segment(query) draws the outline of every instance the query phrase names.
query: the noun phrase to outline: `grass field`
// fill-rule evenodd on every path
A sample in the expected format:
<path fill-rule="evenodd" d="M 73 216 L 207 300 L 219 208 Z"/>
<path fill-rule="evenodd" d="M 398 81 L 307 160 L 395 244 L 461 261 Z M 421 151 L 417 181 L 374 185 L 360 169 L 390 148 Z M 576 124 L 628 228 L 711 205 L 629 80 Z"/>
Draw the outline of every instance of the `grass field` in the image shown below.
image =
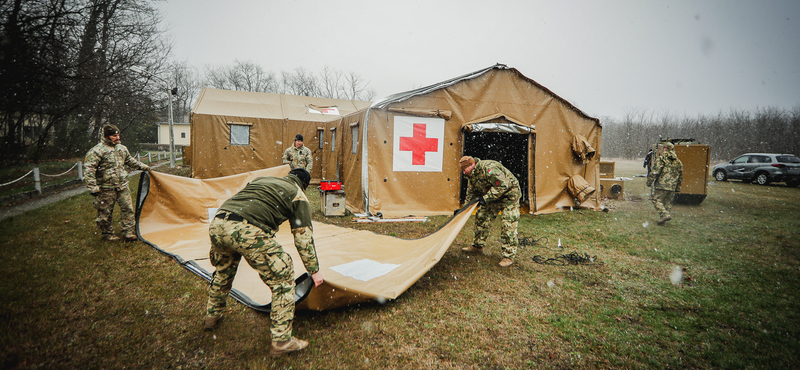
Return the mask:
<path fill-rule="evenodd" d="M 698 206 L 674 206 L 673 219 L 664 227 L 655 226 L 657 214 L 648 200 L 643 177 L 625 181 L 625 200 L 607 201 L 609 212 L 577 211 L 536 216 L 524 214 L 519 226 L 521 236 L 539 239 L 539 244 L 522 248 L 516 263 L 507 269 L 498 268 L 499 242 L 495 241 L 484 256 L 464 256 L 458 250 L 471 242 L 473 225 L 470 221 L 440 262 L 399 298 L 382 304 L 365 304 L 321 312 L 298 311 L 294 335 L 312 342 L 307 351 L 276 359 L 269 357 L 269 317 L 230 300 L 225 320 L 214 333 L 201 331 L 207 283 L 143 243 L 124 244 L 100 241 L 88 193 L 0 222 L 0 273 L 5 277 L 0 285 L 0 366 L 5 369 L 105 369 L 109 368 L 174 369 L 469 369 L 720 368 L 798 368 L 800 351 L 800 189 L 780 185 L 760 186 L 734 182 L 710 183 L 708 198 Z M 326 221 L 402 237 L 417 237 L 432 232 L 448 219 L 440 215 L 425 223 L 355 225 L 347 216 Z M 551 257 L 570 251 L 594 256 L 597 264 L 560 266 L 534 263 L 533 256 Z M 640 162 L 617 161 L 616 175 L 630 177 L 641 172 Z M 318 203 L 316 190 L 308 193 Z"/>

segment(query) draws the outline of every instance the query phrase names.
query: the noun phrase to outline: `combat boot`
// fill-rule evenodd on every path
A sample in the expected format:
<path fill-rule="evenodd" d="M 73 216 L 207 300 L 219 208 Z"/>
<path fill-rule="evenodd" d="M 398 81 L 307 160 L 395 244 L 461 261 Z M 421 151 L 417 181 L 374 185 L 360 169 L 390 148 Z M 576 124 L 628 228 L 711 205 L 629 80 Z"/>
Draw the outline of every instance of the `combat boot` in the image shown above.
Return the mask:
<path fill-rule="evenodd" d="M 503 267 L 507 267 L 513 264 L 513 260 L 509 258 L 504 258 L 499 262 L 499 266 Z"/>
<path fill-rule="evenodd" d="M 125 233 L 124 240 L 126 242 L 133 242 L 137 240 L 138 240 L 138 238 L 135 234 L 131 233 L 127 233 L 126 235 Z"/>
<path fill-rule="evenodd" d="M 110 241 L 117 241 L 121 239 L 117 236 L 112 234 L 104 234 L 102 237 L 103 240 Z"/>
<path fill-rule="evenodd" d="M 282 342 L 272 342 L 270 350 L 270 355 L 273 357 L 278 357 L 288 353 L 299 351 L 305 349 L 308 345 L 307 341 L 302 340 L 292 337 L 289 341 L 283 342 L 283 344 L 278 344 Z"/>
<path fill-rule="evenodd" d="M 218 324 L 221 320 L 223 316 L 219 315 L 221 316 L 209 316 L 205 317 L 204 330 L 209 331 L 214 329 Z"/>
<path fill-rule="evenodd" d="M 469 253 L 483 253 L 483 247 L 478 247 L 474 245 L 472 245 L 470 246 L 461 248 L 462 252 Z"/>
<path fill-rule="evenodd" d="M 663 217 L 657 221 L 657 223 L 659 226 L 663 226 L 667 223 L 666 222 L 671 220 L 671 217 L 669 216 L 665 216 Z"/>

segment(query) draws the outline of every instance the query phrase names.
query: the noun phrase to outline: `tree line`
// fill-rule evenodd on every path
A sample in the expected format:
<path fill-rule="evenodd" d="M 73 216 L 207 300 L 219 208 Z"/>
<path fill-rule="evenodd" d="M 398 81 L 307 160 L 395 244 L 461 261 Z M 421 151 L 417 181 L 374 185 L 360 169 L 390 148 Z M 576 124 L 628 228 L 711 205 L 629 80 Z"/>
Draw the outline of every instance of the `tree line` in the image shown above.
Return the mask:
<path fill-rule="evenodd" d="M 206 66 L 201 71 L 187 63 L 170 60 L 171 45 L 160 27 L 161 17 L 154 5 L 159 0 L 0 0 L 0 136 L 0 162 L 80 157 L 99 140 L 99 134 L 104 124 L 113 123 L 121 129 L 124 143 L 136 151 L 140 142 L 157 142 L 157 123 L 167 121 L 169 100 L 173 101 L 173 115 L 176 122 L 187 121 L 192 106 L 203 86 L 235 90 L 280 93 L 340 99 L 373 100 L 376 94 L 367 81 L 355 72 L 345 72 L 327 67 L 317 74 L 300 67 L 291 71 L 271 72 L 256 63 L 239 61 L 227 66 Z"/>
<path fill-rule="evenodd" d="M 784 153 L 800 155 L 800 105 L 788 110 L 771 107 L 758 109 L 754 112 L 739 110 L 733 110 L 712 115 L 703 115 L 679 118 L 668 114 L 659 116 L 642 110 L 628 111 L 622 120 L 607 118 L 600 121 L 603 127 L 601 154 L 606 158 L 642 159 L 653 145 L 663 139 L 693 139 L 699 143 L 710 145 L 712 160 L 729 160 L 741 154 L 749 152 Z"/>
<path fill-rule="evenodd" d="M 2 27 L 0 38 L 0 77 L 3 82 L 0 90 L 0 155 L 4 161 L 28 158 L 81 156 L 97 139 L 103 124 L 110 122 L 118 124 L 126 135 L 141 136 L 144 126 L 140 123 L 155 120 L 149 87 L 130 68 L 138 65 L 149 70 L 158 70 L 165 62 L 170 47 L 160 38 L 158 13 L 149 0 L 5 0 L 0 2 L 0 20 Z"/>

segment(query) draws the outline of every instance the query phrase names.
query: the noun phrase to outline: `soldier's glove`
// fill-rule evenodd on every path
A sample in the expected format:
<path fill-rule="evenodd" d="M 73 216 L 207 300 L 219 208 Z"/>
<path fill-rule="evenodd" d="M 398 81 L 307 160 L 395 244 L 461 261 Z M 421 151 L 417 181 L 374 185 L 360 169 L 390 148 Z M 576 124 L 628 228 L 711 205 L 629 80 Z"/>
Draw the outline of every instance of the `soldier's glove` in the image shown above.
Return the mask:
<path fill-rule="evenodd" d="M 484 198 L 485 197 L 482 197 L 478 198 L 478 204 L 481 206 L 486 206 L 487 204 Z"/>
<path fill-rule="evenodd" d="M 288 161 L 292 161 L 293 160 L 293 156 L 291 155 L 287 155 L 287 159 Z"/>

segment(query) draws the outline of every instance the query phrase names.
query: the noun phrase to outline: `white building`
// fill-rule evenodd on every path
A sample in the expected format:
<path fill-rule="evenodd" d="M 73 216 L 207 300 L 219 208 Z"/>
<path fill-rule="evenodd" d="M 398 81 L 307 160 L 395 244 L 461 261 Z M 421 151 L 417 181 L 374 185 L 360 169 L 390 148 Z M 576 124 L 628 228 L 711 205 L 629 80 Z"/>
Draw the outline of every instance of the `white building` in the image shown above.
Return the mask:
<path fill-rule="evenodd" d="M 185 123 L 173 122 L 174 144 L 176 146 L 190 146 L 190 123 Z M 170 145 L 169 128 L 169 124 L 166 122 L 159 123 L 158 136 L 158 144 L 163 145 Z"/>

